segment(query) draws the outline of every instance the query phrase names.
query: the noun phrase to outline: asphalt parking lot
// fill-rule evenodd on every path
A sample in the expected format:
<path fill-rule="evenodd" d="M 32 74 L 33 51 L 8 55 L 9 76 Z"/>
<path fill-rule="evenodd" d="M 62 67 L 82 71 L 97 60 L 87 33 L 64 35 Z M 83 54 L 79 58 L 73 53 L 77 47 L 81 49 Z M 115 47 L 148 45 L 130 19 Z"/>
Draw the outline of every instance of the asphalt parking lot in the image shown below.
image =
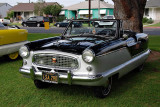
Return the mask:
<path fill-rule="evenodd" d="M 45 30 L 44 27 L 21 27 L 21 29 L 27 29 L 29 33 L 55 33 L 53 34 L 64 33 L 62 32 L 66 29 L 64 28 L 51 27 L 49 30 Z M 160 35 L 160 28 L 144 28 L 144 33 L 146 33 L 150 35 Z"/>

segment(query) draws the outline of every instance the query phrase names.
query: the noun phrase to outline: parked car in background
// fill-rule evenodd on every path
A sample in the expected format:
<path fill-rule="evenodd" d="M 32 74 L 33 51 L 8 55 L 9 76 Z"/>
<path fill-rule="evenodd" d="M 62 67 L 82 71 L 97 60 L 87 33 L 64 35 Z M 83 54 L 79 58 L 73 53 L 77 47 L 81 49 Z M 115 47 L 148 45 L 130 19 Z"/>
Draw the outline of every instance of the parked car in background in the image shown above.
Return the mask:
<path fill-rule="evenodd" d="M 56 22 L 54 25 L 54 26 L 59 27 L 67 27 L 69 25 L 70 21 L 71 20 L 65 20 L 61 22 Z"/>
<path fill-rule="evenodd" d="M 109 20 L 103 19 L 101 20 L 73 20 L 69 25 L 61 36 L 54 37 L 35 41 L 26 44 L 20 48 L 19 52 L 23 60 L 23 65 L 20 69 L 20 73 L 24 75 L 23 76 L 31 78 L 34 80 L 34 83 L 37 88 L 44 88 L 48 87 L 51 83 L 54 84 L 64 84 L 75 85 L 92 86 L 94 90 L 96 96 L 103 98 L 107 96 L 110 93 L 113 79 L 118 79 L 134 69 L 137 68 L 139 71 L 143 69 L 143 65 L 147 58 L 150 52 L 148 48 L 148 35 L 143 33 L 136 33 L 136 32 L 121 30 L 123 29 L 121 25 L 122 20 Z M 104 23 L 113 23 L 111 24 L 107 24 L 100 27 L 96 27 L 91 24 L 91 22 L 95 22 L 97 21 L 101 21 Z M 72 27 L 76 21 L 83 25 L 80 27 Z"/>
<path fill-rule="evenodd" d="M 107 15 L 102 18 L 103 19 L 115 19 L 114 15 Z"/>
<path fill-rule="evenodd" d="M 111 27 L 113 23 L 112 22 L 108 22 L 98 21 L 94 21 L 93 23 L 92 21 L 92 25 L 96 27 L 102 27 L 106 25 L 111 25 Z M 112 15 L 107 15 L 102 18 L 103 19 L 114 19 L 116 18 Z"/>
<path fill-rule="evenodd" d="M 97 28 L 100 27 L 108 26 L 106 27 L 111 26 L 115 25 L 116 26 L 114 22 L 113 24 L 113 21 L 108 22 L 110 21 L 106 22 L 102 20 L 100 21 L 95 21 L 91 22 L 92 25 Z"/>
<path fill-rule="evenodd" d="M 27 38 L 28 33 L 27 30 L 14 28 L 9 27 L 5 27 L 1 22 L 0 24 L 0 56 L 4 56 L 4 55 L 8 57 L 9 59 L 13 60 L 17 59 L 19 55 L 18 51 L 21 46 L 27 43 L 28 43 Z"/>
<path fill-rule="evenodd" d="M 67 27 L 71 21 L 72 20 L 65 20 L 62 22 L 58 22 L 54 24 L 54 26 L 59 27 Z M 74 27 L 81 27 L 82 25 L 83 24 L 79 22 L 75 22 L 71 25 Z"/>
<path fill-rule="evenodd" d="M 6 26 L 9 24 L 10 24 L 10 20 L 6 19 L 0 19 L 0 23 L 1 23 Z"/>
<path fill-rule="evenodd" d="M 47 17 L 40 16 L 36 16 L 34 17 L 30 17 L 29 19 L 25 20 L 22 22 L 22 26 L 27 27 L 44 27 L 44 22 L 49 22 L 49 18 Z"/>

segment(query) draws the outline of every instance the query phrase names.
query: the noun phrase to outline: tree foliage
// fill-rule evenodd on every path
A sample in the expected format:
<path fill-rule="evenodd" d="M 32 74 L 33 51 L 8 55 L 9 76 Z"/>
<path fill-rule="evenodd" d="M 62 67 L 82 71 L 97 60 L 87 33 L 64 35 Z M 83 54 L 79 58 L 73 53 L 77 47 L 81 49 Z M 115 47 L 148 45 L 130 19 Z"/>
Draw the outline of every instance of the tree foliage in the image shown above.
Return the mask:
<path fill-rule="evenodd" d="M 144 13 L 145 7 L 147 0 L 112 0 L 114 3 L 114 14 L 117 20 L 118 19 L 123 19 L 123 25 L 125 29 L 129 29 L 134 31 L 137 32 L 143 32 L 143 25 L 142 21 Z"/>
<path fill-rule="evenodd" d="M 45 6 L 44 2 L 38 2 L 34 4 L 34 13 L 39 16 L 43 16 L 43 10 Z"/>
<path fill-rule="evenodd" d="M 7 15 L 8 18 L 13 18 L 14 16 L 14 12 L 12 11 L 10 11 Z"/>
<path fill-rule="evenodd" d="M 48 6 L 47 6 L 43 9 L 44 13 L 44 14 L 49 15 L 51 15 L 55 17 L 59 16 L 60 11 L 61 13 L 62 6 L 60 5 L 50 5 Z"/>

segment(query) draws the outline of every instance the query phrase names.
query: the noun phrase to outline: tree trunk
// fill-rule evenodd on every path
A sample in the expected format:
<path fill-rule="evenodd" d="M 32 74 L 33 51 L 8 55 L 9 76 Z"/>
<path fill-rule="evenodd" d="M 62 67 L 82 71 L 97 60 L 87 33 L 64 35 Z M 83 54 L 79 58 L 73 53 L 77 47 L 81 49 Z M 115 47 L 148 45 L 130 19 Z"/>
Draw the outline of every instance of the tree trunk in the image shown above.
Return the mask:
<path fill-rule="evenodd" d="M 142 21 L 144 13 L 145 7 L 147 0 L 113 0 L 114 4 L 114 14 L 116 19 L 122 19 L 123 21 L 123 27 L 124 29 L 128 29 L 136 32 L 143 32 L 143 25 Z"/>

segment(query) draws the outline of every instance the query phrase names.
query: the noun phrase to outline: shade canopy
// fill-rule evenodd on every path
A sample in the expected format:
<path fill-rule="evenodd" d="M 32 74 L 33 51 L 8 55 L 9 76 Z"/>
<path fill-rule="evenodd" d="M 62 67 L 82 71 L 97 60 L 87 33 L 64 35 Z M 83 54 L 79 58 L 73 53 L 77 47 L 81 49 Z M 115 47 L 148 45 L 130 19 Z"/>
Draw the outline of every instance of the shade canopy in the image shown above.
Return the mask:
<path fill-rule="evenodd" d="M 80 10 L 79 13 L 80 15 L 84 15 L 87 14 L 88 15 L 89 14 L 89 10 Z M 91 9 L 91 13 L 92 15 L 92 11 Z"/>
<path fill-rule="evenodd" d="M 61 11 L 59 15 L 65 15 L 65 11 Z"/>
<path fill-rule="evenodd" d="M 106 14 L 106 10 L 100 10 L 100 14 Z"/>

